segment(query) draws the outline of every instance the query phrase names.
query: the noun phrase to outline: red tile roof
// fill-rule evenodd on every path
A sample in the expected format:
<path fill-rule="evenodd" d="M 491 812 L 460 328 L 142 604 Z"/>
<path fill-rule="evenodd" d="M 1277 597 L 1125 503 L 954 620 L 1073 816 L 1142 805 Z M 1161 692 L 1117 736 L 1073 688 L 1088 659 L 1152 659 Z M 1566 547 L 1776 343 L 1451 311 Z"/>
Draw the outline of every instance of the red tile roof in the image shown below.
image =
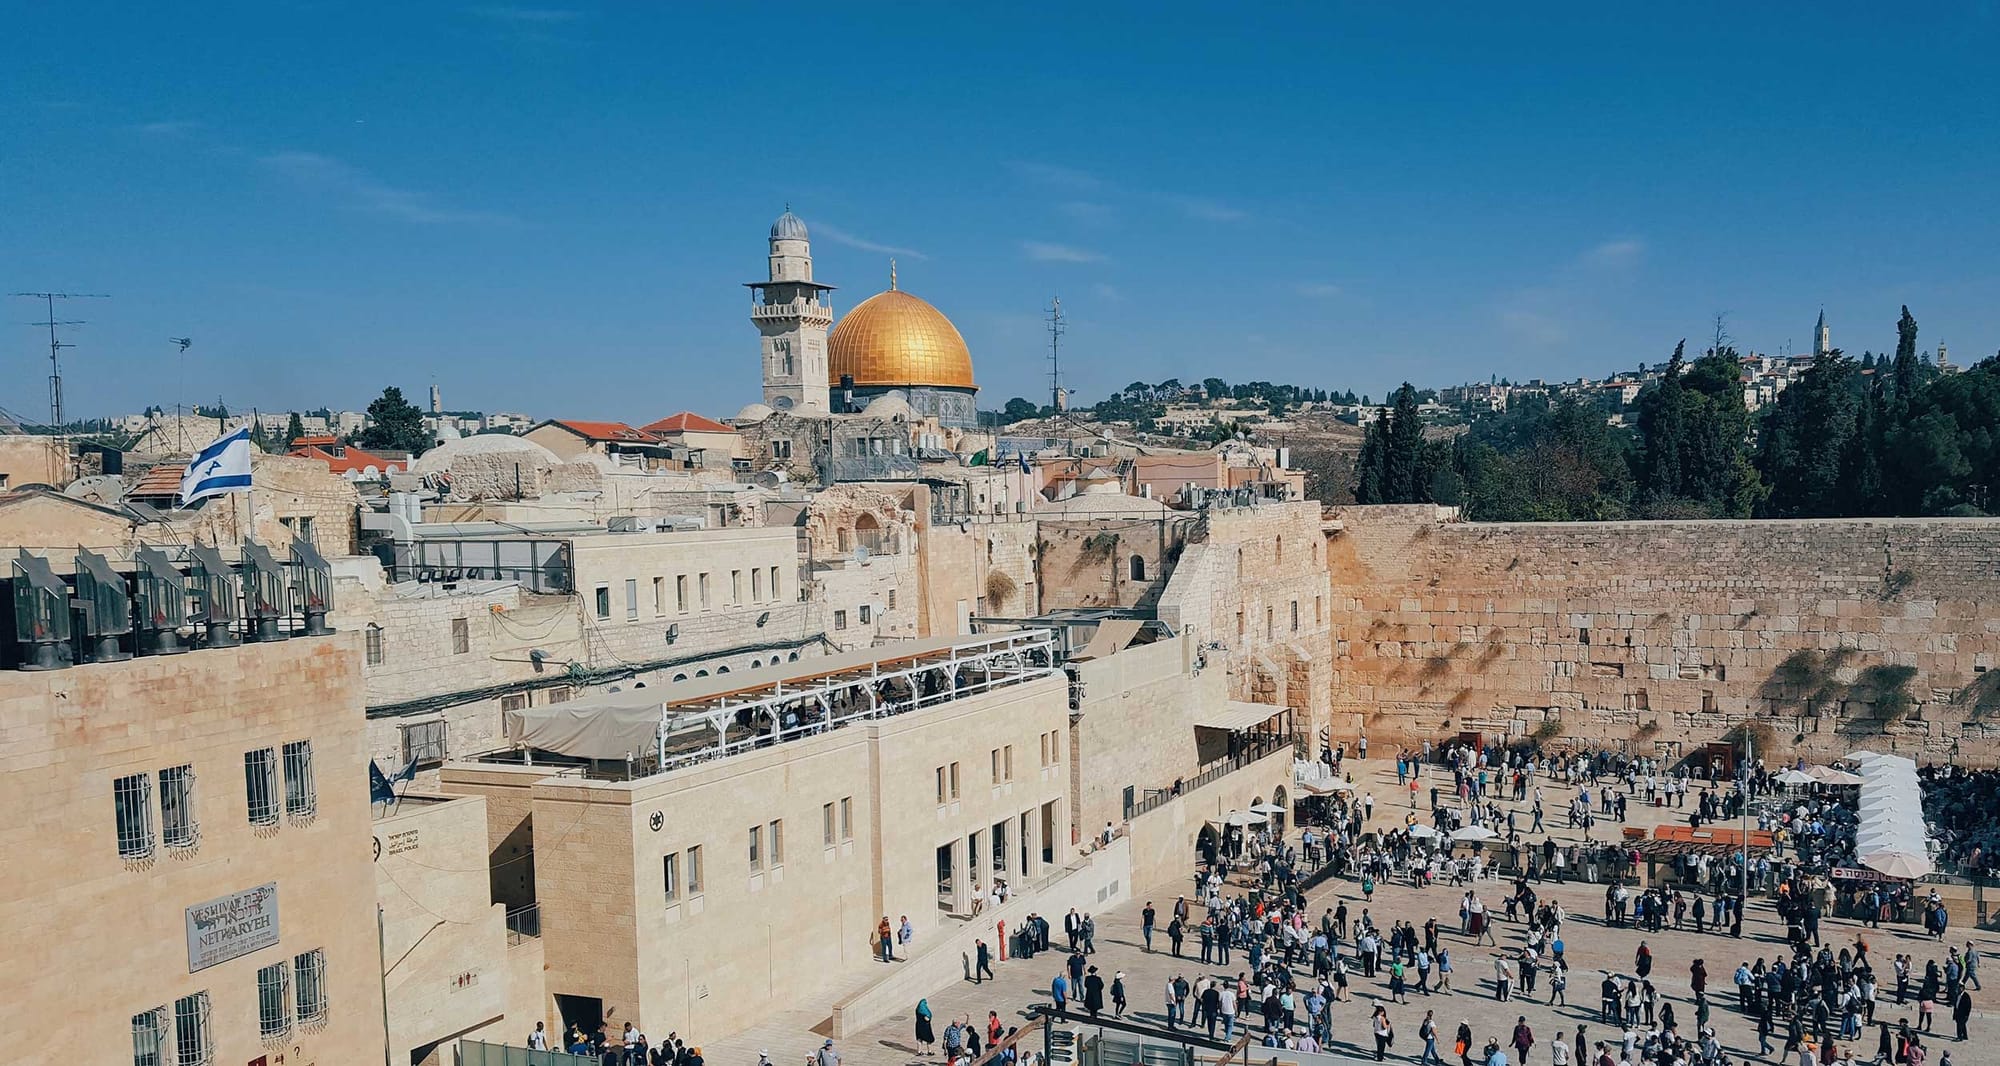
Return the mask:
<path fill-rule="evenodd" d="M 694 413 L 683 411 L 641 427 L 643 432 L 659 435 L 680 432 L 729 433 L 736 432 L 732 427 Z"/>
<path fill-rule="evenodd" d="M 343 454 L 337 454 L 319 446 L 318 442 L 331 443 L 331 438 L 302 438 L 288 454 L 293 457 L 316 459 L 326 464 L 330 471 L 336 474 L 363 474 L 371 466 L 380 474 L 402 471 L 407 465 L 401 461 L 388 459 L 352 446 L 345 447 Z"/>
<path fill-rule="evenodd" d="M 622 422 L 608 421 L 551 420 L 551 424 L 558 425 L 592 441 L 603 441 L 652 444 L 660 442 L 652 434 L 632 427 Z"/>
<path fill-rule="evenodd" d="M 186 463 L 163 463 L 150 468 L 132 485 L 125 495 L 132 498 L 176 498 L 186 469 Z"/>

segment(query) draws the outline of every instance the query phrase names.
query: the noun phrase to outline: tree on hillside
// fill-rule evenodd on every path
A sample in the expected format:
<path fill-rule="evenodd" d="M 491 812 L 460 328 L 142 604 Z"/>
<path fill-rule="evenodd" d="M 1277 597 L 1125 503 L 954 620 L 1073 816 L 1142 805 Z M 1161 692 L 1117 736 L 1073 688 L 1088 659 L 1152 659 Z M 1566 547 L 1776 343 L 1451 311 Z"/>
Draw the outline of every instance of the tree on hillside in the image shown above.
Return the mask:
<path fill-rule="evenodd" d="M 431 446 L 430 434 L 423 424 L 423 414 L 417 407 L 406 400 L 398 387 L 390 386 L 385 388 L 381 396 L 369 404 L 366 412 L 371 423 L 360 435 L 358 443 L 365 448 L 407 452 L 413 455 L 420 454 Z"/>
<path fill-rule="evenodd" d="M 1656 388 L 1648 390 L 1639 400 L 1638 427 L 1642 450 L 1641 504 L 1660 505 L 1681 495 L 1682 474 L 1680 463 L 1686 444 L 1686 423 L 1681 376 L 1685 369 L 1684 338 L 1676 347 Z"/>
<path fill-rule="evenodd" d="M 292 412 L 289 418 L 286 433 L 285 446 L 287 450 L 296 447 L 297 441 L 306 436 L 301 417 L 298 412 Z"/>
<path fill-rule="evenodd" d="M 1208 400 L 1215 400 L 1227 397 L 1229 393 L 1228 386 L 1224 380 L 1216 377 L 1203 378 L 1202 386 Z"/>
<path fill-rule="evenodd" d="M 1772 490 L 1764 513 L 1780 517 L 1816 517 L 1842 513 L 1846 506 L 1844 482 L 1859 460 L 1856 447 L 1858 420 L 1863 404 L 1856 365 L 1837 350 L 1818 355 L 1796 382 L 1782 392 L 1763 421 L 1758 464 Z"/>
<path fill-rule="evenodd" d="M 1028 400 L 1020 397 L 1015 397 L 1008 400 L 1001 410 L 1001 418 L 1003 423 L 1012 423 L 1034 418 L 1039 415 L 1039 408 Z"/>

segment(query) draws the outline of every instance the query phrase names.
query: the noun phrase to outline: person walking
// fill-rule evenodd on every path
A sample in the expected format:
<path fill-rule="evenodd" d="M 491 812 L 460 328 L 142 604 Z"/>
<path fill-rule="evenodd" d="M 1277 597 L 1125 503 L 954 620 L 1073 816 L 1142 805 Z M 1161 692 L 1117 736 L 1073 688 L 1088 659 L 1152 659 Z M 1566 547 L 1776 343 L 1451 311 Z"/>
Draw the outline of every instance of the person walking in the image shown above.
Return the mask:
<path fill-rule="evenodd" d="M 975 955 L 974 984 L 982 983 L 982 979 L 990 979 L 995 976 L 991 966 L 991 949 L 983 939 L 975 939 Z"/>
<path fill-rule="evenodd" d="M 881 961 L 885 963 L 894 961 L 893 949 L 894 945 L 893 931 L 888 916 L 883 915 L 876 929 L 876 937 L 878 941 Z"/>
<path fill-rule="evenodd" d="M 1438 1033 L 1433 1011 L 1427 1010 L 1418 1030 L 1418 1038 L 1423 1041 L 1424 1047 L 1418 1061 L 1419 1066 L 1443 1066 L 1443 1060 L 1439 1054 L 1437 1044 Z"/>
<path fill-rule="evenodd" d="M 1511 1041 L 1523 1066 L 1528 1062 L 1529 1051 L 1535 1043 L 1532 1028 L 1527 1024 L 1525 1016 L 1517 1016 L 1517 1023 L 1513 1031 Z"/>
<path fill-rule="evenodd" d="M 1156 913 L 1152 902 L 1148 900 L 1142 912 L 1142 936 L 1145 953 L 1152 953 L 1152 943 L 1155 925 Z"/>
<path fill-rule="evenodd" d="M 1972 1000 L 1969 988 L 1961 986 L 1957 997 L 1953 1004 L 1952 1015 L 1956 1030 L 1956 1039 L 1961 1042 L 1967 1040 L 1967 1025 L 1973 1009 Z"/>
<path fill-rule="evenodd" d="M 1114 1018 L 1122 1018 L 1127 1006 L 1127 995 L 1124 983 L 1125 975 L 1123 971 L 1115 971 L 1111 988 L 1111 994 L 1114 1013 Z"/>
<path fill-rule="evenodd" d="M 936 1041 L 933 1025 L 933 1013 L 927 999 L 921 997 L 915 1009 L 915 1040 L 919 1055 L 930 1055 L 932 1046 Z"/>
<path fill-rule="evenodd" d="M 1089 966 L 1083 981 L 1083 1006 L 1093 1020 L 1099 1017 L 1104 1005 L 1104 983 L 1095 966 Z"/>
<path fill-rule="evenodd" d="M 1371 1029 L 1375 1042 L 1375 1061 L 1384 1061 L 1386 1057 L 1386 1050 L 1393 1042 L 1393 1028 L 1388 1018 L 1386 1007 L 1378 1003 L 1371 1018 Z"/>

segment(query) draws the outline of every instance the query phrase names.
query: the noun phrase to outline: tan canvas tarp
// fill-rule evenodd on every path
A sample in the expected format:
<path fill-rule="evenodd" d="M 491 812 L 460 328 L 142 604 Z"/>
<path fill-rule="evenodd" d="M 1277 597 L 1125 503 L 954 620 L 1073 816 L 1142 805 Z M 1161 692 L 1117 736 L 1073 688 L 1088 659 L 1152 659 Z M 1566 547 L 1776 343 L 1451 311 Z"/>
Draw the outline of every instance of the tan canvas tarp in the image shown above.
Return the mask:
<path fill-rule="evenodd" d="M 622 759 L 631 754 L 643 754 L 655 750 L 663 702 L 644 693 L 612 693 L 547 706 L 504 712 L 503 727 L 510 743 L 578 758 Z"/>

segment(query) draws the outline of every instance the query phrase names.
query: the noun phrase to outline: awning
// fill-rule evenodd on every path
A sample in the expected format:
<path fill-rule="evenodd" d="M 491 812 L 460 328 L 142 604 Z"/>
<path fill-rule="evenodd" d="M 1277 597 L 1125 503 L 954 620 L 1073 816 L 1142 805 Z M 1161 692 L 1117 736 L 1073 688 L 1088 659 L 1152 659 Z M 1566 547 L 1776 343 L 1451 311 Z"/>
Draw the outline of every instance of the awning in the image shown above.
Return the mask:
<path fill-rule="evenodd" d="M 1197 727 L 1225 730 L 1233 732 L 1247 730 L 1258 726 L 1275 716 L 1285 713 L 1289 708 L 1273 705 L 1233 701 L 1228 701 L 1219 706 L 1199 711 L 1194 715 L 1194 723 Z"/>
<path fill-rule="evenodd" d="M 664 708 L 657 689 L 597 694 L 551 705 L 504 712 L 503 729 L 510 743 L 577 758 L 614 760 L 655 751 Z M 676 733 L 693 725 L 710 730 L 705 721 L 690 715 L 690 721 L 671 730 Z"/>
<path fill-rule="evenodd" d="M 1108 657 L 1124 649 L 1146 624 L 1143 620 L 1120 619 L 1107 619 L 1099 623 L 1086 647 L 1073 658 L 1080 659 L 1095 659 Z"/>

